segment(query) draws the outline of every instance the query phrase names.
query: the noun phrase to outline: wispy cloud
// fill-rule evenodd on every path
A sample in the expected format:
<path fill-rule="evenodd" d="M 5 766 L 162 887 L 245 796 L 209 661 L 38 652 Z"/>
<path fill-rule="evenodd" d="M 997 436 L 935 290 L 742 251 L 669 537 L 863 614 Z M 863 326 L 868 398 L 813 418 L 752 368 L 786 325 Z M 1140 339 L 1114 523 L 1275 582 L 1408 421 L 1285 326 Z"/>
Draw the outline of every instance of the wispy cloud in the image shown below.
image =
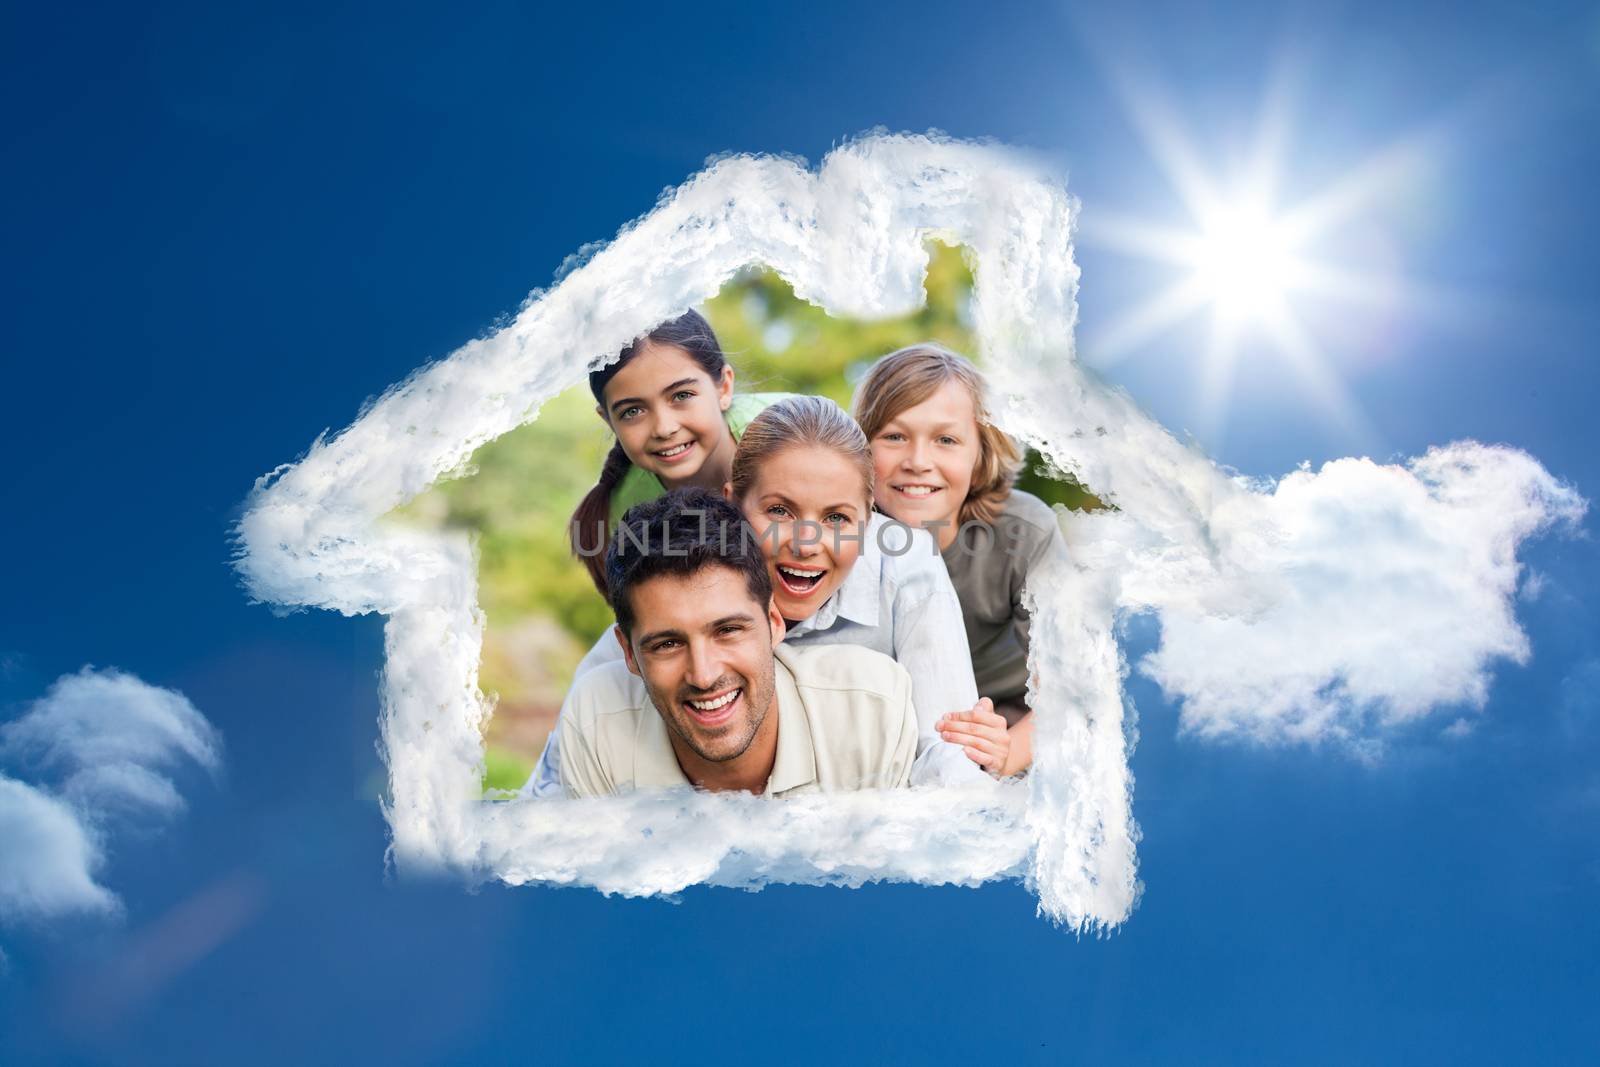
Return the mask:
<path fill-rule="evenodd" d="M 104 859 L 99 840 L 71 806 L 40 789 L 6 776 L 0 776 L 0 873 L 0 920 L 49 918 L 70 912 L 107 912 L 116 909 L 116 897 L 96 881 L 95 876 Z"/>
<path fill-rule="evenodd" d="M 0 774 L 0 921 L 45 919 L 69 913 L 116 911 L 118 898 L 98 880 L 110 837 L 121 831 L 159 827 L 186 808 L 174 776 L 182 766 L 195 765 L 215 774 L 221 769 L 221 740 L 214 727 L 181 693 L 151 685 L 120 671 L 87 669 L 60 678 L 17 719 L 0 727 L 0 764 L 32 780 Z"/>
<path fill-rule="evenodd" d="M 1600 740 L 1600 658 L 1590 657 L 1580 662 L 1562 679 L 1560 690 L 1559 722 L 1566 739 L 1571 742 Z"/>

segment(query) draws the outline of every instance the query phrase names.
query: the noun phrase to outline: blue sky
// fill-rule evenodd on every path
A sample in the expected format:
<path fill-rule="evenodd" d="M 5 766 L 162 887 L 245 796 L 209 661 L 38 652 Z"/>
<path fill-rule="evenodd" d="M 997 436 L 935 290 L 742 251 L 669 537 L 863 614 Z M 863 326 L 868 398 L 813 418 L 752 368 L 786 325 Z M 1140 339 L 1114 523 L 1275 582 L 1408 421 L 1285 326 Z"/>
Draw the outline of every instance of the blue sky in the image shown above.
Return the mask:
<path fill-rule="evenodd" d="M 1101 371 L 1225 464 L 1262 477 L 1352 454 L 1399 458 L 1460 438 L 1518 446 L 1591 498 L 1600 482 L 1589 402 L 1596 393 L 1600 80 L 1600 7 L 1135 6 L 1110 19 L 1005 6 L 944 11 L 817 5 L 806 23 L 739 7 L 701 13 L 597 7 L 556 14 L 496 6 L 468 15 L 351 7 L 241 16 L 204 7 L 4 14 L 6 386 L 0 393 L 7 590 L 0 613 L 0 702 L 11 719 L 60 677 L 94 663 L 182 692 L 221 732 L 223 772 L 174 771 L 190 810 L 161 830 L 118 833 L 101 876 L 122 901 L 122 916 L 0 925 L 0 1061 L 24 1062 L 604 1060 L 766 1052 L 775 1059 L 1260 1060 L 1579 1060 L 1600 1046 L 1593 959 L 1600 944 L 1600 654 L 1591 604 L 1600 562 L 1589 535 L 1532 541 L 1520 554 L 1544 588 L 1517 608 L 1534 653 L 1526 666 L 1502 664 L 1470 734 L 1442 736 L 1455 708 L 1388 735 L 1382 758 L 1180 736 L 1177 709 L 1147 677 L 1129 676 L 1141 737 L 1132 757 L 1144 898 L 1128 924 L 1106 939 L 1072 937 L 1038 920 L 1022 887 L 690 890 L 674 901 L 613 901 L 591 893 L 397 882 L 386 877 L 376 720 L 383 622 L 249 606 L 228 566 L 228 529 L 254 479 L 353 419 L 365 399 L 492 326 L 584 242 L 605 238 L 720 151 L 785 151 L 817 160 L 837 141 L 877 125 L 1031 146 L 1066 171 L 1087 228 L 1110 212 L 1182 226 L 1183 208 L 1117 88 L 1119 77 L 1163 95 L 1208 168 L 1224 173 L 1245 149 L 1275 77 L 1291 84 L 1284 190 L 1289 202 L 1314 195 L 1394 144 L 1424 143 L 1422 168 L 1327 238 L 1328 254 L 1361 265 L 1372 254 L 1451 299 L 1443 313 L 1311 314 L 1325 357 L 1369 428 L 1355 436 L 1266 344 L 1242 350 L 1224 420 L 1208 419 L 1196 380 L 1203 320 L 1178 325 Z M 1084 242 L 1080 345 L 1085 353 L 1164 278 L 1161 267 Z M 1130 660 L 1156 643 L 1141 621 L 1127 635 Z"/>

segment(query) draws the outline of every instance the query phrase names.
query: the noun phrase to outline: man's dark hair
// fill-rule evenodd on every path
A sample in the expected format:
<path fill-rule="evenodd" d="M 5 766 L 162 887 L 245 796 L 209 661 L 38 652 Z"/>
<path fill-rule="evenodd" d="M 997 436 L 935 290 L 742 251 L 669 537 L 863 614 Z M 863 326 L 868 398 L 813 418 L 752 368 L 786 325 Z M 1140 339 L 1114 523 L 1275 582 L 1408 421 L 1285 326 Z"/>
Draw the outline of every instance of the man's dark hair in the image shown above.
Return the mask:
<path fill-rule="evenodd" d="M 712 565 L 723 566 L 744 577 L 750 597 L 765 610 L 772 592 L 767 560 L 754 533 L 737 507 L 720 495 L 698 488 L 678 489 L 628 509 L 606 553 L 604 571 L 610 604 L 624 635 L 630 636 L 635 621 L 629 594 L 632 587 L 659 575 L 688 576 Z"/>

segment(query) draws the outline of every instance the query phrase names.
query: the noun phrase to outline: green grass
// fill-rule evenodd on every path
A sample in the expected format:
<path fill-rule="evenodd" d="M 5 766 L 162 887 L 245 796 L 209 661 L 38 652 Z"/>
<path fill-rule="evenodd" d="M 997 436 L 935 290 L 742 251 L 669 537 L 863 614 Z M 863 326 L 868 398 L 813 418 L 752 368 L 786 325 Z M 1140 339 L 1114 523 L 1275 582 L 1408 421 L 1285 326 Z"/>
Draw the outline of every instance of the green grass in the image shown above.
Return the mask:
<path fill-rule="evenodd" d="M 486 768 L 482 786 L 486 794 L 498 791 L 515 792 L 525 785 L 534 768 L 535 762 L 524 755 L 498 746 L 490 745 L 486 747 Z"/>

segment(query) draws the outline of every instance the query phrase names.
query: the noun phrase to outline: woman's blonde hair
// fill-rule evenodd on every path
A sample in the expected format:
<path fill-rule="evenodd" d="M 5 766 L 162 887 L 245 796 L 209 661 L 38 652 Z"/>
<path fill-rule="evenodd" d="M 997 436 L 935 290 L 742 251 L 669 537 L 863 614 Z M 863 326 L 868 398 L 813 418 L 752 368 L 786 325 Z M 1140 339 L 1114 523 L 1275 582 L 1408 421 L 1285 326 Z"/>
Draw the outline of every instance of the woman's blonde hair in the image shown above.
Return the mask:
<path fill-rule="evenodd" d="M 989 419 L 986 381 L 969 360 L 937 343 L 927 342 L 900 349 L 875 361 L 856 393 L 854 416 L 870 442 L 893 417 L 929 399 L 946 381 L 959 381 L 971 395 L 978 429 L 979 455 L 975 464 L 969 490 L 958 516 L 960 524 L 974 521 L 991 525 L 997 520 L 1023 462 L 1018 446 Z"/>
<path fill-rule="evenodd" d="M 770 405 L 748 423 L 740 437 L 732 463 L 731 486 L 733 499 L 741 500 L 754 484 L 760 467 L 769 459 L 790 448 L 801 447 L 825 448 L 836 452 L 857 466 L 861 472 L 863 499 L 871 505 L 873 484 L 873 467 L 867 438 L 855 421 L 833 400 L 817 396 L 793 396 Z"/>

